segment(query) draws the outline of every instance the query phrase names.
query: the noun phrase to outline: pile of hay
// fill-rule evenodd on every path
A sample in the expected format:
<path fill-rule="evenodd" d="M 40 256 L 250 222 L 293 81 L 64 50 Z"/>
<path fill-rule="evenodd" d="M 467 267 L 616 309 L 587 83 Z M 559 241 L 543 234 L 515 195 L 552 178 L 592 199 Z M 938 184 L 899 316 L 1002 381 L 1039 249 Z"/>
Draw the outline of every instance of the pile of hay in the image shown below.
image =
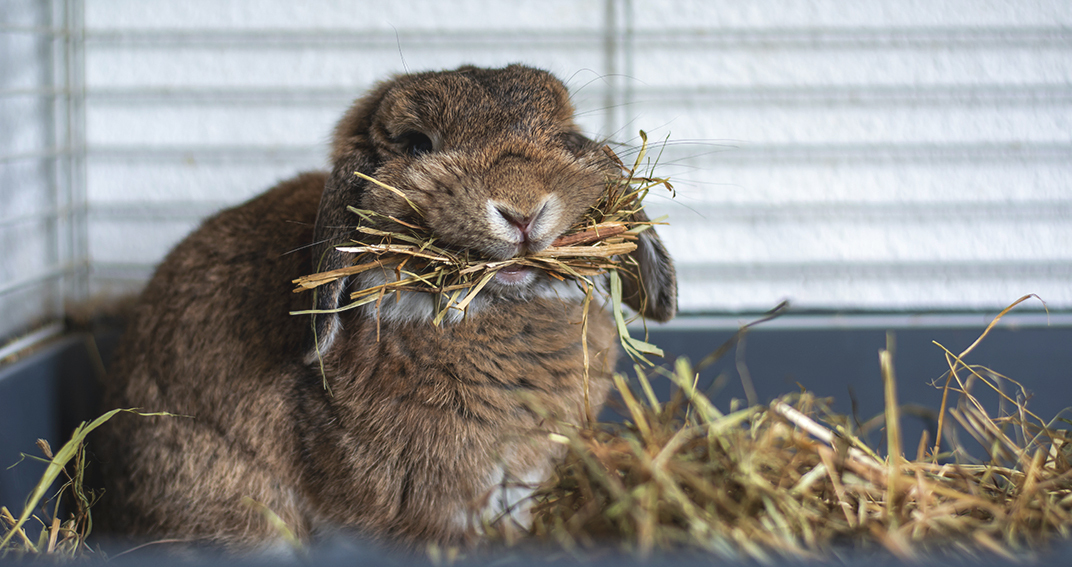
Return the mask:
<path fill-rule="evenodd" d="M 735 559 L 816 558 L 843 551 L 882 548 L 906 560 L 947 552 L 975 554 L 985 552 L 1018 559 L 1033 557 L 1052 538 L 1068 538 L 1072 523 L 1072 433 L 1056 427 L 1060 420 L 1043 421 L 1005 394 L 997 380 L 1011 380 L 963 361 L 974 345 L 958 356 L 944 349 L 949 365 L 937 431 L 954 427 L 949 418 L 987 450 L 986 460 L 974 460 L 954 443 L 928 440 L 926 431 L 907 458 L 903 449 L 891 351 L 881 351 L 880 362 L 886 395 L 885 420 L 887 455 L 881 455 L 845 426 L 853 421 L 830 413 L 825 402 L 806 392 L 784 397 L 769 404 L 720 411 L 695 387 L 696 373 L 686 360 L 678 360 L 673 370 L 660 371 L 677 386 L 677 396 L 666 404 L 654 398 L 648 377 L 638 370 L 635 387 L 619 375 L 615 379 L 626 410 L 627 423 L 598 423 L 551 437 L 569 448 L 567 458 L 552 483 L 538 493 L 531 536 L 583 555 L 612 546 L 648 557 L 655 550 L 700 550 Z M 990 417 L 972 393 L 972 386 L 991 388 L 1017 408 L 1010 416 Z M 954 407 L 945 407 L 950 392 L 959 397 Z"/>
<path fill-rule="evenodd" d="M 997 380 L 1018 383 L 964 360 L 977 343 L 958 355 L 943 348 L 949 363 L 939 415 L 939 432 L 959 427 L 989 452 L 984 461 L 974 460 L 947 437 L 930 442 L 925 434 L 914 447 L 914 457 L 905 457 L 890 349 L 879 352 L 886 397 L 886 455 L 881 455 L 846 426 L 853 420 L 830 413 L 826 402 L 805 391 L 767 404 L 743 407 L 736 403 L 721 412 L 696 387 L 697 371 L 683 359 L 671 369 L 656 368 L 651 375 L 677 385 L 671 401 L 657 400 L 648 374 L 638 369 L 633 385 L 622 375 L 614 377 L 628 421 L 624 423 L 599 423 L 551 434 L 551 439 L 567 447 L 567 457 L 552 480 L 535 494 L 532 529 L 526 534 L 490 531 L 493 551 L 509 554 L 502 544 L 563 550 L 579 557 L 593 557 L 610 549 L 623 549 L 645 558 L 656 552 L 691 550 L 736 559 L 821 558 L 846 552 L 880 549 L 909 560 L 948 552 L 997 555 L 1012 559 L 1034 558 L 1055 538 L 1068 538 L 1072 529 L 1072 434 L 1056 420 L 1044 421 L 1007 395 Z M 18 518 L 0 509 L 0 558 L 29 555 L 75 558 L 95 553 L 85 541 L 92 528 L 90 510 L 96 496 L 81 485 L 85 460 L 83 442 L 87 434 L 121 409 L 78 427 L 71 441 L 55 454 L 42 443 L 49 466 Z M 1016 408 L 1010 415 L 991 417 L 972 393 L 972 388 L 990 388 Z M 68 518 L 58 516 L 60 496 L 72 502 Z M 57 496 L 46 496 L 56 478 L 65 481 Z M 40 527 L 40 536 L 30 537 L 27 525 Z M 947 395 L 959 398 L 947 406 Z"/>

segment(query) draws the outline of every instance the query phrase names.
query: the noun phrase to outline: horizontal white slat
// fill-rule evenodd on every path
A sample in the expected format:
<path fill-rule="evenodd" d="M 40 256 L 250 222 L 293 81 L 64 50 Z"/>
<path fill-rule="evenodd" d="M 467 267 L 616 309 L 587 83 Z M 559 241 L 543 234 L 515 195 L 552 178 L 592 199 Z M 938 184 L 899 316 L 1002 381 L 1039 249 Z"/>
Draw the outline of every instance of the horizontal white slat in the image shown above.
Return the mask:
<path fill-rule="evenodd" d="M 154 106 L 136 108 L 109 105 L 89 107 L 86 115 L 88 144 L 95 146 L 120 145 L 240 145 L 270 147 L 277 143 L 311 145 L 325 143 L 336 123 L 347 106 L 314 107 L 292 106 L 274 107 L 231 105 L 213 107 L 186 105 Z"/>
<path fill-rule="evenodd" d="M 321 0 L 309 2 L 272 2 L 268 7 L 260 0 L 231 0 L 222 6 L 218 0 L 159 0 L 149 3 L 138 0 L 96 0 L 87 4 L 86 21 L 89 28 L 150 29 L 234 29 L 341 28 L 371 31 L 391 31 L 397 28 L 440 30 L 445 29 L 474 29 L 549 30 L 578 27 L 597 34 L 603 23 L 604 0 L 543 0 L 539 2 L 505 3 L 493 0 L 472 0 L 464 2 L 443 2 L 439 0 L 412 0 L 388 2 L 355 2 L 351 0 Z"/>
<path fill-rule="evenodd" d="M 904 164 L 917 163 L 985 163 L 989 161 L 1030 163 L 1067 161 L 1072 152 L 1072 144 L 1060 143 L 987 142 L 948 144 L 884 143 L 833 144 L 764 144 L 710 140 L 682 140 L 683 144 L 704 144 L 707 148 L 702 157 L 717 157 L 719 163 L 737 164 L 742 163 L 765 163 L 775 167 L 783 164 L 814 163 L 840 164 L 845 163 L 881 163 L 896 162 Z"/>
<path fill-rule="evenodd" d="M 5 10 L 0 11 L 0 25 L 18 29 L 43 27 L 46 23 L 45 16 L 48 12 L 39 0 L 6 0 L 5 5 Z"/>
<path fill-rule="evenodd" d="M 1016 83 L 934 84 L 910 85 L 882 84 L 848 84 L 774 85 L 762 84 L 735 86 L 698 84 L 682 87 L 665 87 L 660 85 L 632 83 L 626 85 L 635 101 L 631 104 L 652 105 L 658 103 L 678 104 L 683 102 L 753 107 L 772 104 L 780 106 L 797 105 L 848 105 L 853 106 L 907 104 L 967 104 L 976 106 L 987 103 L 1024 104 L 1047 103 L 1067 103 L 1072 96 L 1066 84 L 1056 83 Z"/>
<path fill-rule="evenodd" d="M 665 104 L 655 107 L 637 105 L 633 108 L 636 124 L 651 124 L 652 136 L 670 134 L 670 139 L 715 140 L 729 144 L 906 144 L 970 144 L 984 141 L 990 143 L 1072 143 L 1072 100 L 1058 104 L 997 104 L 845 105 L 829 107 L 765 105 L 761 107 L 717 106 L 698 103 L 673 105 Z"/>
<path fill-rule="evenodd" d="M 327 143 L 313 144 L 288 144 L 284 141 L 272 141 L 270 145 L 244 145 L 240 144 L 214 145 L 199 144 L 193 145 L 151 145 L 141 144 L 96 146 L 87 148 L 87 154 L 90 160 L 103 160 L 137 162 L 144 160 L 155 163 L 174 162 L 196 163 L 205 162 L 217 163 L 227 161 L 251 163 L 268 163 L 278 161 L 289 163 L 315 163 L 322 160 L 327 151 Z"/>
<path fill-rule="evenodd" d="M 858 0 L 851 2 L 836 0 L 771 0 L 763 2 L 741 2 L 733 0 L 681 0 L 672 2 L 636 2 L 634 25 L 640 30 L 653 33 L 667 27 L 683 27 L 719 30 L 741 28 L 779 29 L 784 28 L 860 28 L 867 29 L 883 26 L 922 28 L 946 26 L 1048 26 L 1072 22 L 1072 8 L 1067 3 L 1044 0 L 1027 0 L 1016 2 L 981 2 L 974 0 Z"/>
<path fill-rule="evenodd" d="M 732 276 L 716 270 L 697 272 L 683 271 L 679 284 L 680 309 L 684 312 L 737 311 L 753 312 L 769 310 L 786 298 L 799 309 L 831 307 L 841 310 L 888 310 L 892 308 L 912 311 L 981 309 L 996 312 L 1026 294 L 1036 293 L 1053 309 L 1066 309 L 1072 302 L 1072 288 L 1068 285 L 1072 271 L 1067 265 L 1048 274 L 1033 272 L 1011 273 L 1001 270 L 996 273 L 981 273 L 965 265 L 946 270 L 927 269 L 919 270 L 887 268 L 869 270 L 843 265 L 841 270 L 816 274 L 793 267 L 778 275 L 769 270 L 742 271 Z"/>
<path fill-rule="evenodd" d="M 0 287 L 0 296 L 10 297 L 16 292 L 27 290 L 46 289 L 53 283 L 61 281 L 64 277 L 72 272 L 71 268 L 61 265 L 47 265 L 43 267 L 37 267 L 32 271 L 25 273 L 16 273 L 13 277 L 5 278 L 4 282 Z M 46 298 L 53 302 L 59 298 Z"/>
<path fill-rule="evenodd" d="M 0 264 L 0 289 L 7 282 L 17 280 L 42 271 L 45 267 L 56 263 L 57 259 L 54 254 L 54 237 L 55 224 L 46 216 L 35 218 L 27 218 L 27 222 L 7 225 L 0 228 L 0 248 L 3 252 L 3 260 Z"/>
<path fill-rule="evenodd" d="M 90 161 L 87 168 L 87 181 L 89 197 L 95 206 L 128 203 L 161 203 L 165 206 L 172 202 L 221 202 L 237 203 L 301 172 L 326 167 L 326 157 L 311 157 L 307 159 L 281 159 L 246 161 L 199 159 L 179 157 L 175 159 L 154 159 L 150 156 L 142 156 L 140 160 L 98 158 Z"/>
<path fill-rule="evenodd" d="M 880 85 L 901 86 L 1007 84 L 1066 84 L 1072 81 L 1072 45 L 1067 38 L 1063 42 L 1021 45 L 1015 42 L 965 46 L 933 44 L 861 47 L 853 46 L 769 46 L 729 45 L 703 49 L 686 41 L 672 46 L 639 44 L 634 59 L 633 76 L 638 85 L 655 85 L 663 87 L 706 85 L 713 86 L 791 86 Z"/>
<path fill-rule="evenodd" d="M 3 63 L 4 75 L 0 88 L 11 91 L 22 90 L 33 91 L 40 87 L 42 69 L 33 65 L 17 64 L 21 62 L 32 61 L 47 51 L 51 37 L 42 30 L 33 32 L 33 27 L 24 27 L 24 31 L 0 33 L 0 59 Z M 0 13 L 0 18 L 11 18 L 10 25 L 33 26 L 33 21 L 42 22 L 43 16 L 41 6 L 14 6 L 6 3 Z M 24 5 L 30 2 L 19 2 Z"/>
<path fill-rule="evenodd" d="M 554 30 L 566 27 L 599 30 L 605 3 L 601 0 L 558 0 L 509 4 L 487 0 L 447 3 L 434 0 L 410 0 L 380 3 L 361 3 L 344 0 L 275 4 L 268 9 L 258 0 L 229 1 L 224 9 L 214 0 L 160 0 L 149 4 L 138 0 L 99 0 L 88 3 L 86 17 L 89 27 L 168 29 L 247 29 L 307 27 L 333 28 L 346 27 L 365 30 L 389 31 L 393 28 L 438 29 L 496 28 Z M 634 26 L 643 31 L 682 27 L 720 30 L 740 28 L 872 28 L 880 24 L 901 27 L 972 26 L 976 27 L 1045 26 L 1072 22 L 1072 10 L 1063 2 L 1032 0 L 1014 3 L 965 0 L 927 1 L 862 0 L 848 4 L 835 0 L 808 1 L 778 0 L 761 4 L 736 2 L 732 0 L 676 0 L 672 1 L 635 3 Z"/>
<path fill-rule="evenodd" d="M 49 147 L 51 142 L 48 120 L 51 102 L 46 99 L 31 97 L 14 97 L 0 100 L 0 115 L 4 116 L 5 124 L 4 143 L 0 150 L 0 158 L 8 156 L 33 153 Z"/>
<path fill-rule="evenodd" d="M 841 203 L 857 203 L 879 207 L 902 204 L 936 204 L 959 203 L 1013 204 L 1021 202 L 1048 202 L 1072 199 L 1068 184 L 1072 174 L 1072 153 L 1061 159 L 987 159 L 946 161 L 937 160 L 899 161 L 819 160 L 770 162 L 763 160 L 733 161 L 740 150 L 728 149 L 720 152 L 670 163 L 671 158 L 654 169 L 655 174 L 668 176 L 679 190 L 676 200 L 683 207 L 728 205 L 753 206 L 835 205 Z M 702 154 L 709 150 L 706 146 L 686 144 L 676 152 L 685 155 Z M 662 197 L 660 192 L 653 192 L 653 199 Z"/>
<path fill-rule="evenodd" d="M 150 217 L 135 219 L 102 220 L 90 217 L 88 229 L 88 239 L 94 263 L 110 263 L 155 265 L 177 243 L 201 223 L 199 219 L 181 218 L 162 219 Z"/>
<path fill-rule="evenodd" d="M 863 214 L 810 216 L 806 214 L 779 217 L 759 214 L 738 217 L 720 215 L 716 218 L 685 218 L 681 215 L 671 216 L 671 225 L 660 231 L 679 262 L 685 264 L 749 263 L 759 266 L 769 263 L 802 262 L 882 263 L 911 262 L 965 262 L 1072 261 L 1072 227 L 1066 206 L 1063 213 L 1004 216 L 997 212 L 970 215 L 960 214 L 953 210 L 936 210 L 931 214 L 884 215 L 881 207 Z"/>
<path fill-rule="evenodd" d="M 30 215 L 53 209 L 54 197 L 50 188 L 49 177 L 53 166 L 50 162 L 31 160 L 4 164 L 0 164 L 0 219 L 6 223 Z"/>
<path fill-rule="evenodd" d="M 375 82 L 405 71 L 451 68 L 464 64 L 495 66 L 521 62 L 555 71 L 568 77 L 581 69 L 598 69 L 602 64 L 603 48 L 598 41 L 579 46 L 560 42 L 531 44 L 487 45 L 476 48 L 452 44 L 438 45 L 418 44 L 401 46 L 394 44 L 363 46 L 306 46 L 278 43 L 262 46 L 218 46 L 183 43 L 176 45 L 151 45 L 132 49 L 125 44 L 89 46 L 87 52 L 87 83 L 112 88 L 231 87 L 237 88 L 286 86 L 292 88 L 308 88 L 343 87 L 352 88 L 355 97 Z M 596 76 L 591 72 L 581 72 L 580 80 L 589 81 Z"/>

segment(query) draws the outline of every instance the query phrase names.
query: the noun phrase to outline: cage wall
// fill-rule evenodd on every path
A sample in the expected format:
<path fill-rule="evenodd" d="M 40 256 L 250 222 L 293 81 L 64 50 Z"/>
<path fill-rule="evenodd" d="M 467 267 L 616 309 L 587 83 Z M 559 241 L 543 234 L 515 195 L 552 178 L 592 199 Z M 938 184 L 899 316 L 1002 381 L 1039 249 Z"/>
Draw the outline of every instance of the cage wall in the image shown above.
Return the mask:
<path fill-rule="evenodd" d="M 1072 5 L 1056 0 L 1015 3 L 803 0 L 778 2 L 570 0 L 506 3 L 477 0 L 384 2 L 251 0 L 73 0 L 5 3 L 0 98 L 0 241 L 5 249 L 0 265 L 0 338 L 20 335 L 59 319 L 64 300 L 136 290 L 166 251 L 206 215 L 243 200 L 300 171 L 326 166 L 326 143 L 334 122 L 355 97 L 392 72 L 523 62 L 552 70 L 571 86 L 581 125 L 593 135 L 635 147 L 639 128 L 666 145 L 655 171 L 675 181 L 677 197 L 654 195 L 649 206 L 672 223 L 660 230 L 679 263 L 681 308 L 686 313 L 738 314 L 766 310 L 785 297 L 806 311 L 996 311 L 1026 293 L 1038 293 L 1054 311 L 1072 308 Z"/>
<path fill-rule="evenodd" d="M 0 12 L 0 348 L 0 359 L 21 345 L 62 332 L 61 320 L 65 301 L 85 299 L 88 288 L 88 249 L 84 171 L 82 66 L 81 7 L 76 2 L 19 0 L 4 3 Z M 4 345 L 11 336 L 22 340 Z"/>

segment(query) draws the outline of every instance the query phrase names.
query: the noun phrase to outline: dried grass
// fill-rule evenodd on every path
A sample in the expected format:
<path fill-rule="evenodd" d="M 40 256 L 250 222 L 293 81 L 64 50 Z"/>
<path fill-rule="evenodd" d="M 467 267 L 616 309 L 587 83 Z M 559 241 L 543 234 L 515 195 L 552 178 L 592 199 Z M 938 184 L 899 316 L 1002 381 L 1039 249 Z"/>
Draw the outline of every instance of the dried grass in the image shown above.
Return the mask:
<path fill-rule="evenodd" d="M 442 246 L 427 227 L 373 211 L 348 207 L 361 221 L 355 228 L 360 236 L 350 244 L 337 246 L 338 250 L 355 254 L 354 265 L 339 269 L 308 275 L 294 280 L 296 293 L 307 290 L 373 269 L 388 270 L 395 280 L 355 291 L 350 294 L 351 302 L 335 311 L 342 311 L 375 302 L 377 306 L 392 293 L 417 292 L 434 294 L 440 299 L 433 323 L 439 325 L 450 310 L 464 311 L 498 271 L 515 265 L 539 269 L 555 279 L 574 282 L 590 296 L 596 288 L 594 277 L 610 272 L 617 273 L 623 262 L 632 261 L 625 255 L 637 248 L 634 242 L 639 234 L 659 221 L 638 221 L 633 217 L 643 209 L 643 200 L 652 188 L 662 186 L 672 193 L 673 189 L 668 180 L 638 173 L 643 165 L 649 170 L 655 165 L 644 161 L 648 154 L 646 133 L 641 132 L 642 146 L 633 165 L 627 167 L 607 145 L 603 150 L 621 169 L 621 175 L 607 179 L 602 196 L 577 223 L 545 249 L 529 255 L 502 260 L 491 260 L 477 256 L 471 251 Z M 418 217 L 424 217 L 419 207 L 407 199 L 401 191 L 359 172 L 354 173 L 360 177 L 396 193 L 406 200 Z M 312 310 L 294 314 L 314 314 L 323 312 Z"/>
<path fill-rule="evenodd" d="M 973 461 L 957 443 L 942 452 L 923 435 L 912 459 L 903 453 L 891 343 L 879 356 L 886 397 L 886 457 L 841 425 L 852 421 L 829 412 L 826 402 L 806 392 L 783 397 L 769 404 L 719 411 L 696 387 L 697 374 L 687 360 L 678 360 L 673 369 L 657 371 L 676 386 L 675 399 L 663 404 L 653 396 L 650 380 L 638 365 L 635 386 L 616 378 L 628 421 L 623 423 L 595 423 L 582 429 L 553 434 L 551 439 L 568 447 L 568 455 L 552 483 L 537 494 L 531 536 L 510 543 L 550 542 L 582 557 L 616 546 L 646 558 L 658 550 L 696 550 L 736 559 L 744 557 L 765 562 L 783 558 L 829 557 L 831 553 L 881 548 L 909 561 L 940 553 L 995 554 L 1011 559 L 1029 559 L 1055 538 L 1068 538 L 1072 521 L 1072 435 L 1056 421 L 1043 421 L 1005 394 L 997 380 L 1011 380 L 963 360 L 975 346 L 956 356 L 943 347 L 950 363 L 941 414 L 951 416 L 960 428 L 989 451 L 984 462 Z M 1011 416 L 991 417 L 972 393 L 972 386 L 992 389 L 1016 407 Z M 954 407 L 945 408 L 948 393 L 958 398 Z"/>
<path fill-rule="evenodd" d="M 101 494 L 84 486 L 86 466 L 86 439 L 91 432 L 120 412 L 124 411 L 146 416 L 171 415 L 166 413 L 141 413 L 131 410 L 116 409 L 108 412 L 89 423 L 81 423 L 60 450 L 54 453 L 46 440 L 39 439 L 37 444 L 45 458 L 22 454 L 23 458 L 47 463 L 46 470 L 27 498 L 21 514 L 17 518 L 5 507 L 0 507 L 0 524 L 3 528 L 3 535 L 0 539 L 0 558 L 28 556 L 47 556 L 57 558 L 75 559 L 95 552 L 86 542 L 93 528 L 91 509 Z M 27 530 L 27 524 L 41 526 L 37 540 L 31 538 Z M 66 518 L 61 517 L 61 505 L 64 501 L 69 509 Z M 61 478 L 65 480 L 56 491 L 51 491 L 52 485 Z"/>
<path fill-rule="evenodd" d="M 952 551 L 960 555 L 995 555 L 1018 560 L 1034 559 L 1055 539 L 1069 537 L 1072 526 L 1072 436 L 1062 420 L 1043 421 L 1005 391 L 1017 382 L 964 360 L 979 341 L 958 355 L 939 345 L 950 363 L 940 408 L 947 440 L 931 445 L 926 434 L 917 442 L 914 458 L 904 455 L 890 343 L 878 356 L 886 395 L 886 456 L 841 425 L 851 420 L 831 413 L 826 402 L 805 391 L 764 404 L 718 410 L 696 387 L 697 370 L 683 358 L 670 369 L 645 370 L 638 364 L 634 383 L 619 375 L 614 379 L 628 418 L 625 423 L 592 423 L 581 429 L 562 428 L 549 438 L 567 447 L 567 457 L 552 480 L 536 494 L 531 531 L 519 537 L 489 530 L 494 542 L 563 550 L 578 557 L 590 558 L 614 548 L 644 556 L 688 550 L 730 558 L 773 562 L 783 559 L 829 558 L 846 552 L 883 550 L 910 561 Z M 41 443 L 49 466 L 17 519 L 6 509 L 0 510 L 0 557 L 43 556 L 68 559 L 95 555 L 86 540 L 92 529 L 90 510 L 96 496 L 81 485 L 85 465 L 84 438 L 115 413 L 111 412 L 77 429 L 71 440 L 55 453 Z M 972 388 L 992 390 L 1015 409 L 996 418 L 987 413 Z M 988 451 L 985 460 L 973 460 L 949 433 L 964 432 Z M 677 388 L 671 401 L 660 401 L 654 396 L 651 379 L 669 379 Z M 73 512 L 65 520 L 59 516 L 58 498 L 71 499 Z M 66 480 L 55 496 L 45 499 L 50 486 L 60 477 Z M 31 522 L 41 527 L 40 535 L 32 538 L 26 527 Z M 457 550 L 440 550 L 443 557 L 454 557 Z"/>

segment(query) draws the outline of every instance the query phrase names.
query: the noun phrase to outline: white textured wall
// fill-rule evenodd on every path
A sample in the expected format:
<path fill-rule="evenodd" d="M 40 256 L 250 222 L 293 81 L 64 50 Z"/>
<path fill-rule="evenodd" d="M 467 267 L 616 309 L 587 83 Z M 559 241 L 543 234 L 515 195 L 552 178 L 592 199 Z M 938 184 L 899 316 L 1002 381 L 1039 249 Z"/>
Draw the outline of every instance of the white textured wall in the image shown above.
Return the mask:
<path fill-rule="evenodd" d="M 604 62 L 604 4 L 600 1 L 555 0 L 520 4 L 485 1 L 356 2 L 349 0 L 322 0 L 313 2 L 184 0 L 147 2 L 127 0 L 91 0 L 87 5 L 87 128 L 89 148 L 88 186 L 92 210 L 90 237 L 100 287 L 136 279 L 207 212 L 246 198 L 303 169 L 325 167 L 326 143 L 334 124 L 351 102 L 378 80 L 402 71 L 454 67 L 463 63 L 498 65 L 521 61 L 553 70 L 579 86 L 598 78 Z M 580 92 L 577 103 L 588 113 L 581 121 L 595 133 L 603 126 L 603 100 L 594 88 L 595 100 Z"/>
<path fill-rule="evenodd" d="M 631 72 L 640 82 L 631 111 L 635 124 L 658 125 L 673 138 L 725 144 L 675 151 L 691 169 L 682 172 L 679 203 L 664 207 L 676 220 L 666 235 L 683 266 L 682 308 L 701 310 L 760 309 L 785 296 L 804 307 L 894 310 L 998 308 L 1027 293 L 1038 293 L 1053 307 L 1072 307 L 1072 36 L 1072 3 L 1064 2 L 963 2 L 694 2 L 675 10 L 653 10 L 638 4 L 636 42 Z"/>
<path fill-rule="evenodd" d="M 48 153 L 55 143 L 50 120 L 51 99 L 36 94 L 49 87 L 51 58 L 48 38 L 28 31 L 0 32 L 0 345 L 6 337 L 59 314 L 59 284 L 39 277 L 44 274 L 59 274 L 62 269 L 56 239 L 56 195 L 51 162 L 30 156 Z M 48 10 L 41 3 L 33 0 L 11 0 L 0 5 L 0 29 L 27 30 L 49 26 Z"/>
<path fill-rule="evenodd" d="M 134 287 L 168 249 L 206 214 L 240 201 L 303 169 L 323 167 L 327 136 L 342 111 L 374 81 L 394 72 L 521 61 L 557 72 L 574 89 L 582 123 L 592 134 L 634 143 L 637 128 L 670 140 L 657 173 L 671 176 L 679 189 L 676 201 L 652 198 L 651 208 L 669 214 L 672 225 L 661 230 L 681 268 L 681 308 L 695 312 L 762 311 L 787 297 L 803 308 L 847 310 L 996 310 L 1026 293 L 1038 293 L 1056 310 L 1072 307 L 1072 1 L 768 1 L 578 0 L 500 1 L 209 0 L 85 0 L 87 189 L 90 208 L 89 240 L 95 290 Z"/>

